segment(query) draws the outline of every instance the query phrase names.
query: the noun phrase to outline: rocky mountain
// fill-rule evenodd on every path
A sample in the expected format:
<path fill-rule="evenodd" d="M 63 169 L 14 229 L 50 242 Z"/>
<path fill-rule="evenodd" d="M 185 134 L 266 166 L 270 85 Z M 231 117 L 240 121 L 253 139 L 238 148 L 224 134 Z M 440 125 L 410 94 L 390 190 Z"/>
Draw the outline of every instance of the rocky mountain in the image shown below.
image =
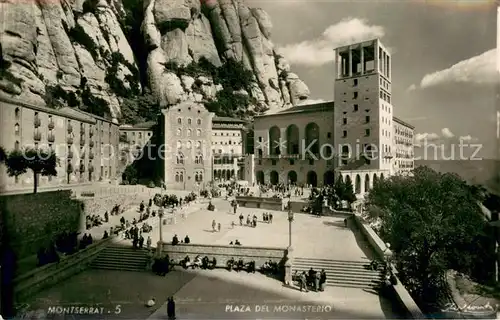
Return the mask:
<path fill-rule="evenodd" d="M 267 13 L 260 9 L 247 7 L 241 0 L 92 0 L 36 0 L 30 1 L 0 0 L 3 22 L 0 26 L 1 55 L 0 76 L 0 90 L 5 94 L 31 102 L 56 107 L 63 105 L 78 107 L 100 115 L 108 115 L 118 121 L 142 110 L 153 101 L 160 107 L 167 107 L 188 100 L 205 103 L 208 109 L 221 115 L 244 116 L 269 109 L 287 108 L 308 97 L 309 91 L 305 83 L 292 73 L 286 60 L 277 53 L 271 39 L 272 23 Z M 144 101 L 137 100 L 148 95 Z"/>

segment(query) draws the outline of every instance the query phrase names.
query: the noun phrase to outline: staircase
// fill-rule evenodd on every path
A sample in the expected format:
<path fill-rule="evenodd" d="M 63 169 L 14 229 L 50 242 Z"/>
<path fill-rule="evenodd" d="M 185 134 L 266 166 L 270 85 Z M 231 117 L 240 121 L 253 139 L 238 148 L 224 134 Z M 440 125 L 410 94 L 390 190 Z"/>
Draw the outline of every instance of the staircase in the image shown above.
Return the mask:
<path fill-rule="evenodd" d="M 92 262 L 90 266 L 95 269 L 117 270 L 124 271 L 145 271 L 149 259 L 147 253 L 147 249 L 135 249 L 130 246 L 111 245 L 102 250 Z"/>
<path fill-rule="evenodd" d="M 311 267 L 316 271 L 325 270 L 327 277 L 326 285 L 329 286 L 345 287 L 371 289 L 379 283 L 381 279 L 381 270 L 382 266 L 379 266 L 379 270 L 376 271 L 367 269 L 367 265 L 371 262 L 353 261 L 331 260 L 308 258 L 293 258 L 292 273 L 305 271 L 308 272 Z"/>

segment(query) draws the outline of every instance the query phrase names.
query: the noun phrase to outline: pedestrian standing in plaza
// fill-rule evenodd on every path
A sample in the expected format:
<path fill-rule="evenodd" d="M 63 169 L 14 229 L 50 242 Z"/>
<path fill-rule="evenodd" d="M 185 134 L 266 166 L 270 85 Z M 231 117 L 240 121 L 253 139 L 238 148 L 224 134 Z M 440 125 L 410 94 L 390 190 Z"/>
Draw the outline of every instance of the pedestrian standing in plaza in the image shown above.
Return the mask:
<path fill-rule="evenodd" d="M 316 272 L 314 280 L 315 287 L 315 291 L 318 292 L 320 288 L 320 282 L 321 274 L 318 272 Z"/>
<path fill-rule="evenodd" d="M 269 218 L 268 216 L 269 222 L 270 223 L 272 224 L 273 220 L 273 214 L 271 213 L 269 213 Z"/>
<path fill-rule="evenodd" d="M 151 238 L 149 235 L 146 242 L 147 249 L 150 250 L 152 242 Z"/>
<path fill-rule="evenodd" d="M 304 288 L 305 293 L 306 292 L 308 292 L 307 286 L 307 282 L 305 270 L 300 276 L 300 291 L 302 292 Z"/>
<path fill-rule="evenodd" d="M 212 229 L 214 233 L 216 230 L 216 223 L 215 218 L 212 223 Z"/>
<path fill-rule="evenodd" d="M 175 315 L 175 302 L 173 298 L 174 297 L 169 297 L 167 301 L 167 315 L 169 320 L 173 320 L 176 318 Z"/>
<path fill-rule="evenodd" d="M 221 223 L 218 223 L 217 228 L 219 233 L 221 230 Z"/>

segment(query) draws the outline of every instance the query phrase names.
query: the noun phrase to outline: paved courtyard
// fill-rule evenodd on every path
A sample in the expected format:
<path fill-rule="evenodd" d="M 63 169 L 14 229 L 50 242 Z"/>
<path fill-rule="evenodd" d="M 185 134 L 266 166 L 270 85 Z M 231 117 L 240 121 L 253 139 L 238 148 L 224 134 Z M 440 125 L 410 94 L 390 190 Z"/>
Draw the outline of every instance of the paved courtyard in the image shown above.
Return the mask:
<path fill-rule="evenodd" d="M 47 314 L 49 307 L 60 306 L 65 307 L 96 306 L 104 308 L 103 314 L 85 317 L 68 315 L 67 319 L 167 319 L 165 301 L 170 295 L 175 297 L 177 319 L 261 319 L 265 318 L 284 319 L 379 319 L 384 318 L 391 319 L 398 318 L 398 310 L 393 310 L 391 302 L 371 293 L 357 289 L 328 287 L 325 292 L 319 293 L 312 292 L 306 293 L 284 287 L 275 280 L 259 274 L 229 272 L 225 270 L 195 271 L 173 271 L 163 278 L 150 273 L 95 270 L 88 270 L 38 294 L 28 301 L 29 310 L 41 310 Z M 158 304 L 151 308 L 145 307 L 145 302 L 154 297 Z M 62 319 L 56 315 L 46 315 L 46 319 Z M 304 308 L 304 310 L 293 310 L 294 307 Z"/>
<path fill-rule="evenodd" d="M 179 213 L 177 215 L 177 224 L 163 226 L 163 240 L 169 242 L 176 233 L 181 240 L 188 234 L 193 244 L 214 244 L 227 245 L 232 241 L 238 240 L 245 246 L 287 247 L 289 242 L 289 225 L 287 212 L 272 211 L 261 209 L 239 207 L 236 216 L 232 212 L 230 202 L 223 199 L 214 199 L 213 203 L 217 210 L 213 212 L 206 210 L 207 200 L 203 200 L 199 203 L 191 205 L 194 207 L 184 220 Z M 344 226 L 343 218 L 333 217 L 318 217 L 307 214 L 295 214 L 292 226 L 292 244 L 296 256 L 328 259 L 362 261 L 366 261 L 369 251 L 366 244 L 359 235 Z M 239 216 L 241 212 L 246 217 L 256 215 L 259 220 L 256 228 L 239 225 Z M 271 212 L 273 216 L 273 224 L 261 222 L 263 212 Z M 221 232 L 212 232 L 212 223 L 214 219 L 222 225 Z M 151 235 L 154 245 L 159 239 L 159 233 L 155 227 Z M 232 228 L 232 221 L 236 226 Z"/>
<path fill-rule="evenodd" d="M 162 278 L 149 273 L 142 273 L 96 270 L 88 270 L 48 290 L 41 292 L 29 302 L 32 309 L 58 305 L 87 305 L 102 304 L 108 312 L 103 318 L 135 318 L 166 319 L 166 300 L 169 295 L 176 298 L 177 319 L 229 319 L 294 318 L 298 319 L 383 318 L 398 318 L 399 311 L 393 309 L 393 304 L 375 294 L 360 289 L 332 287 L 321 293 L 303 293 L 287 287 L 277 280 L 258 274 L 237 273 L 220 270 L 175 271 Z M 288 247 L 288 224 L 286 212 L 273 212 L 273 224 L 261 223 L 263 209 L 239 208 L 236 215 L 232 214 L 229 200 L 213 199 L 217 210 L 213 212 L 206 210 L 209 200 L 201 199 L 176 214 L 176 224 L 163 225 L 163 240 L 169 242 L 175 233 L 182 240 L 186 234 L 190 236 L 192 243 L 225 245 L 237 239 L 246 246 Z M 343 218 L 327 217 L 317 217 L 305 214 L 295 214 L 292 230 L 293 235 L 292 242 L 296 256 L 329 259 L 365 261 L 370 254 L 367 245 L 357 232 L 344 226 Z M 255 214 L 260 219 L 257 228 L 239 226 L 238 216 L 240 212 L 245 216 Z M 150 218 L 154 229 L 150 234 L 154 244 L 159 240 L 158 218 Z M 143 303 L 153 297 L 158 301 L 154 308 L 146 308 Z M 213 232 L 211 226 L 214 219 L 222 225 L 221 232 Z M 138 215 L 135 207 L 124 213 L 128 219 Z M 113 313 L 118 304 L 121 311 L 119 315 Z M 230 225 L 234 220 L 236 227 Z"/>

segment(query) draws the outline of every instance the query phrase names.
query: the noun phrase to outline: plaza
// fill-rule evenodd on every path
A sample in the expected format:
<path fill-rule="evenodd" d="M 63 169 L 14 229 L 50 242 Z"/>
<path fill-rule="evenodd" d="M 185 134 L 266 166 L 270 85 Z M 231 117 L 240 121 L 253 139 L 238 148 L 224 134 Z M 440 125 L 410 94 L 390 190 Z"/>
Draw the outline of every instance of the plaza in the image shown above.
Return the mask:
<path fill-rule="evenodd" d="M 150 272 L 132 272 L 89 269 L 47 290 L 41 292 L 27 302 L 31 309 L 43 309 L 55 305 L 102 305 L 110 310 L 120 305 L 121 314 L 108 314 L 105 318 L 139 318 L 166 319 L 166 307 L 164 303 L 169 295 L 176 298 L 177 319 L 201 319 L 210 316 L 217 319 L 278 318 L 319 318 L 323 319 L 346 318 L 398 318 L 400 314 L 395 304 L 373 292 L 358 288 L 348 288 L 329 286 L 321 293 L 305 293 L 284 285 L 279 281 L 264 275 L 230 272 L 222 269 L 210 270 L 177 270 L 169 273 L 166 277 L 159 277 Z M 287 213 L 239 207 L 236 216 L 232 212 L 229 199 L 211 199 L 217 211 L 207 211 L 208 199 L 201 199 L 184 209 L 186 214 L 176 213 L 176 224 L 162 225 L 163 241 L 169 242 L 175 233 L 181 239 L 188 234 L 192 244 L 203 244 L 226 245 L 237 239 L 245 246 L 286 247 L 288 243 L 288 226 Z M 368 262 L 372 254 L 368 245 L 355 228 L 346 228 L 341 217 L 318 217 L 296 213 L 292 228 L 292 243 L 297 257 L 304 257 Z M 257 227 L 239 226 L 238 216 L 241 212 L 245 216 L 255 214 L 259 219 Z M 151 218 L 149 222 L 153 227 L 151 235 L 154 245 L 159 239 L 158 218 Z M 273 213 L 273 224 L 260 222 L 263 211 Z M 129 220 L 138 214 L 136 208 L 132 207 L 124 213 Z M 154 308 L 146 308 L 143 303 L 153 297 L 158 301 Z M 213 232 L 211 226 L 213 220 L 222 225 L 221 232 Z M 131 246 L 130 240 L 120 240 L 121 245 Z M 94 231 L 97 238 L 100 230 Z M 290 306 L 304 310 L 294 310 Z M 232 227 L 233 220 L 237 226 Z"/>

